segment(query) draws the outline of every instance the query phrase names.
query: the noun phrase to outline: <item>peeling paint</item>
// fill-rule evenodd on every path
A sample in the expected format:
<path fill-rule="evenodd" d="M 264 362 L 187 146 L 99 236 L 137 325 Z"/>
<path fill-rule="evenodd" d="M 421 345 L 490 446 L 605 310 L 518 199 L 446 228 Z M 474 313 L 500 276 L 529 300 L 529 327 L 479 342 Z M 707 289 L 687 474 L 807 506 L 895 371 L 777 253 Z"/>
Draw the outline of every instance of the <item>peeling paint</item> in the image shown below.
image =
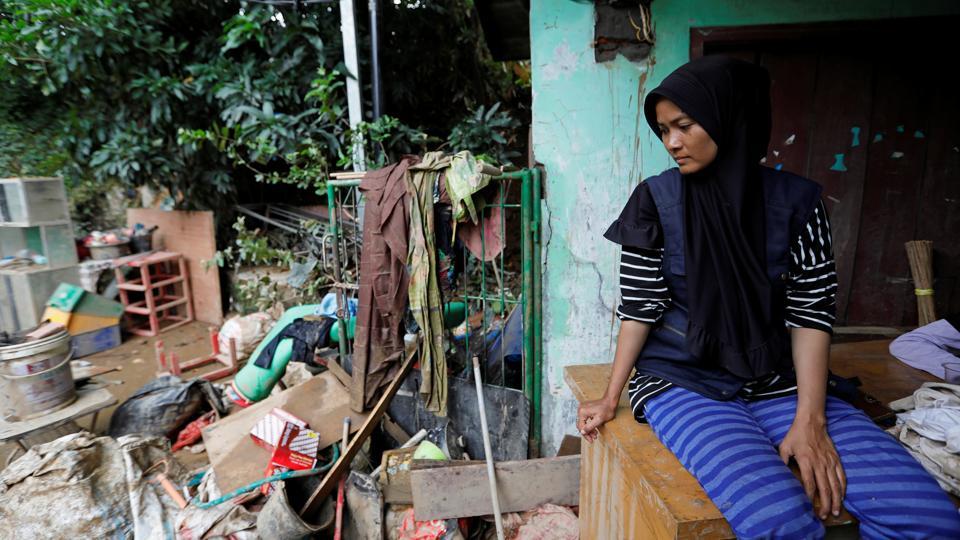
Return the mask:
<path fill-rule="evenodd" d="M 882 132 L 877 132 L 879 133 L 876 133 L 873 139 L 873 142 L 879 142 L 883 140 L 884 136 Z"/>
<path fill-rule="evenodd" d="M 896 128 L 896 132 L 899 133 L 904 133 L 905 131 L 905 126 L 903 125 L 898 125 Z"/>
<path fill-rule="evenodd" d="M 563 78 L 569 78 L 572 72 L 576 69 L 578 61 L 578 54 L 574 53 L 566 42 L 564 42 L 554 49 L 552 61 L 542 66 L 541 76 L 547 81 L 551 81 Z"/>
<path fill-rule="evenodd" d="M 830 168 L 831 171 L 845 172 L 848 170 L 844 163 L 844 159 L 845 155 L 843 153 L 839 153 L 834 155 L 835 161 Z"/>
<path fill-rule="evenodd" d="M 796 134 L 792 134 L 785 140 L 785 144 L 787 145 L 791 145 L 794 144 L 796 136 L 794 135 Z"/>
<path fill-rule="evenodd" d="M 777 169 L 778 171 L 783 169 L 783 165 L 782 163 L 779 163 L 774 167 L 776 171 Z"/>
<path fill-rule="evenodd" d="M 913 133 L 914 138 L 919 139 L 923 139 L 925 136 L 924 132 L 921 130 L 915 130 L 914 135 Z"/>
<path fill-rule="evenodd" d="M 861 129 L 857 126 L 853 126 L 850 131 L 852 136 L 851 147 L 856 147 L 860 145 L 860 135 Z"/>
<path fill-rule="evenodd" d="M 903 152 L 899 151 L 893 151 L 890 157 L 893 159 L 899 159 L 903 158 L 905 154 Z"/>

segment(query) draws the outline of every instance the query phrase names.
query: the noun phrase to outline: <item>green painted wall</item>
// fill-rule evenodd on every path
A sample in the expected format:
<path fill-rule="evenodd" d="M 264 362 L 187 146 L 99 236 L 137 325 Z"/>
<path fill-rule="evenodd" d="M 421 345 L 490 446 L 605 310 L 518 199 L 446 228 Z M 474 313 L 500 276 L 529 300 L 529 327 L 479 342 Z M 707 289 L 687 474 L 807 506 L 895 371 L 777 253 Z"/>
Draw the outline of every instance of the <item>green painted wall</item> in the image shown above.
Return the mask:
<path fill-rule="evenodd" d="M 553 455 L 564 433 L 574 433 L 575 405 L 563 379 L 563 367 L 570 364 L 611 362 L 618 328 L 615 317 L 618 248 L 601 237 L 638 181 L 668 167 L 668 156 L 641 118 L 640 104 L 646 91 L 688 59 L 690 27 L 704 26 L 730 26 L 936 15 L 960 12 L 960 1 L 788 0 L 655 0 L 652 7 L 656 43 L 651 58 L 642 63 L 632 63 L 619 56 L 615 61 L 597 64 L 590 44 L 593 40 L 594 10 L 592 1 L 558 0 L 533 0 L 531 7 L 531 58 L 533 73 L 533 141 L 536 158 L 546 166 L 544 217 L 544 409 L 543 426 L 545 455 Z"/>

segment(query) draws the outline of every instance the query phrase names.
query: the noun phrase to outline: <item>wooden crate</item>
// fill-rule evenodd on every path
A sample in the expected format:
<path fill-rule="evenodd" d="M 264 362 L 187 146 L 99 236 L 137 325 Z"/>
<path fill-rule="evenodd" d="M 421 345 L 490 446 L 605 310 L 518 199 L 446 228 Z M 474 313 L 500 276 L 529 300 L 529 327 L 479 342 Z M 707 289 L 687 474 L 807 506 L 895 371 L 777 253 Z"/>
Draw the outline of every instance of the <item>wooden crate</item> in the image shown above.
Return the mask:
<path fill-rule="evenodd" d="M 617 538 L 668 539 L 723 539 L 734 538 L 732 529 L 697 481 L 682 465 L 672 452 L 659 441 L 650 426 L 637 423 L 633 417 L 625 392 L 621 398 L 616 417 L 602 427 L 597 441 L 582 443 L 580 510 L 581 538 L 585 540 Z M 563 370 L 565 379 L 578 402 L 601 398 L 606 388 L 611 370 L 610 364 L 570 365 Z M 830 516 L 825 522 L 829 536 L 845 538 L 856 531 L 853 518 L 844 510 L 838 517 Z"/>

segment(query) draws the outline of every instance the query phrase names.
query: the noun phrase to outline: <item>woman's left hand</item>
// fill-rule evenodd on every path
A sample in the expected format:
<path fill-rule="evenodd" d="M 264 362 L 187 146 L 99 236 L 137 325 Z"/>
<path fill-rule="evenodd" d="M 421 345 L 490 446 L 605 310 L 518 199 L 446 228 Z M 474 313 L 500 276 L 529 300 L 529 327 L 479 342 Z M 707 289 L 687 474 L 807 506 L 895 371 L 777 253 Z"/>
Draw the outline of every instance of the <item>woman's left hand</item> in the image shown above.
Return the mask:
<path fill-rule="evenodd" d="M 784 463 L 788 463 L 791 457 L 795 460 L 800 470 L 802 483 L 807 496 L 813 502 L 815 493 L 819 495 L 820 506 L 817 510 L 821 520 L 826 518 L 829 511 L 836 517 L 839 513 L 846 487 L 846 480 L 842 465 L 834 445 L 827 432 L 825 421 L 805 421 L 796 419 L 779 447 L 780 456 Z"/>

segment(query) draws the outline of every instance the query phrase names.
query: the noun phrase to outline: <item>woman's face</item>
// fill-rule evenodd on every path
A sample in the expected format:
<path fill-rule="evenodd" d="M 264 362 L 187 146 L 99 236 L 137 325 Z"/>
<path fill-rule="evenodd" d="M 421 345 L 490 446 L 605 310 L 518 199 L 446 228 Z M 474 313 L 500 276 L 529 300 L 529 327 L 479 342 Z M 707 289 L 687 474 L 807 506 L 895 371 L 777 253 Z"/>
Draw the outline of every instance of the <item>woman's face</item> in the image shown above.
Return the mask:
<path fill-rule="evenodd" d="M 703 127 L 685 113 L 674 103 L 668 99 L 662 98 L 656 104 L 656 116 L 662 142 L 667 150 L 676 162 L 682 175 L 698 172 L 710 164 L 717 157 L 718 147 Z"/>

